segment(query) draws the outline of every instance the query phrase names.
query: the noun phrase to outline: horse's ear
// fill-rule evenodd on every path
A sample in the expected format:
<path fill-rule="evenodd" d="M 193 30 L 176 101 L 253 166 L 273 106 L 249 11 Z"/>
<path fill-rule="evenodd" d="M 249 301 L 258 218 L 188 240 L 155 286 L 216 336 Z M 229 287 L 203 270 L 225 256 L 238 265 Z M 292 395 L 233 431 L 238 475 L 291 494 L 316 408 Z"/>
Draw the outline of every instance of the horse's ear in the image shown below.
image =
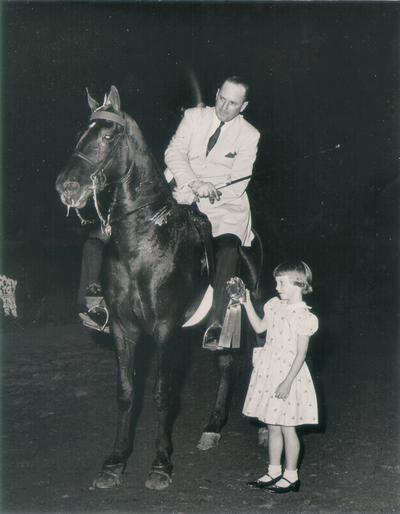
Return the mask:
<path fill-rule="evenodd" d="M 110 92 L 107 99 L 107 103 L 111 105 L 115 111 L 119 112 L 121 109 L 121 103 L 119 93 L 117 89 L 113 84 L 110 89 Z"/>
<path fill-rule="evenodd" d="M 88 88 L 86 88 L 88 103 L 91 110 L 92 113 L 93 111 L 99 107 L 99 103 L 90 95 Z"/>

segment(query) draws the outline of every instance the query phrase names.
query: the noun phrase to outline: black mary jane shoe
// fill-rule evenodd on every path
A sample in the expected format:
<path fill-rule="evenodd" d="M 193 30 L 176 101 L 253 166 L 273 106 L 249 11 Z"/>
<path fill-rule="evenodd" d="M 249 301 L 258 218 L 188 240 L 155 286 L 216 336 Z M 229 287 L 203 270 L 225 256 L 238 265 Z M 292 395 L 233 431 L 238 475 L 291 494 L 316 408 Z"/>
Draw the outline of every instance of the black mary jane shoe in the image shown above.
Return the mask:
<path fill-rule="evenodd" d="M 275 494 L 281 494 L 291 492 L 298 492 L 300 488 L 300 480 L 296 480 L 295 482 L 291 482 L 284 477 L 280 477 L 287 482 L 288 482 L 289 486 L 279 486 L 275 484 L 272 485 L 267 488 L 269 492 L 271 492 Z"/>
<path fill-rule="evenodd" d="M 282 475 L 276 476 L 278 477 L 273 478 L 269 475 L 267 474 L 265 475 L 271 478 L 271 480 L 267 481 L 263 481 L 259 480 L 247 482 L 247 485 L 252 488 L 257 489 L 264 489 L 275 484 L 277 482 L 282 478 Z"/>

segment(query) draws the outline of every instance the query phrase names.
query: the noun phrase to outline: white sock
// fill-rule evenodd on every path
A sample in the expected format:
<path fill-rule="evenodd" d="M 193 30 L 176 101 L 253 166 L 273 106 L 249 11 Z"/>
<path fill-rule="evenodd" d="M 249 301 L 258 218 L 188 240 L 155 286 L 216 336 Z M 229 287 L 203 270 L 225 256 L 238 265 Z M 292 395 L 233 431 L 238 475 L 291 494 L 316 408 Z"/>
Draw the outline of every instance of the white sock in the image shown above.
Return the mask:
<path fill-rule="evenodd" d="M 275 478 L 281 475 L 282 473 L 282 469 L 281 465 L 273 465 L 269 464 L 268 469 L 268 475 L 269 475 L 273 478 Z"/>
<path fill-rule="evenodd" d="M 297 481 L 298 479 L 298 470 L 288 470 L 286 468 L 283 474 L 283 477 L 287 479 L 288 481 L 292 483 Z"/>
<path fill-rule="evenodd" d="M 287 479 L 290 483 L 295 483 L 298 479 L 298 474 L 297 470 L 286 470 L 285 468 L 282 479 L 279 480 L 275 485 L 278 487 L 288 487 L 289 485 L 287 481 L 286 481 Z M 284 477 L 286 480 L 283 480 Z"/>

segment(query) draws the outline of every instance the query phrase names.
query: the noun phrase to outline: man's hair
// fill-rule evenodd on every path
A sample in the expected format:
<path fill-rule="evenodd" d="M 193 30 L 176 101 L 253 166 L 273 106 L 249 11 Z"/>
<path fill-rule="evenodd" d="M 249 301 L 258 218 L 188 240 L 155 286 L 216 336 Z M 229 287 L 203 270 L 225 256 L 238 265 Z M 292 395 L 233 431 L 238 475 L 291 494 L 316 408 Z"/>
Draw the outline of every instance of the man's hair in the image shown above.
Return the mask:
<path fill-rule="evenodd" d="M 223 80 L 219 88 L 220 90 L 226 81 L 227 82 L 228 82 L 240 85 L 245 89 L 245 96 L 244 101 L 248 101 L 249 91 L 249 85 L 243 78 L 239 76 L 233 75 Z"/>
<path fill-rule="evenodd" d="M 311 270 L 307 264 L 303 261 L 299 260 L 287 260 L 276 267 L 273 272 L 274 277 L 290 274 L 292 277 L 292 283 L 301 288 L 303 294 L 307 294 L 312 292 L 312 274 Z"/>

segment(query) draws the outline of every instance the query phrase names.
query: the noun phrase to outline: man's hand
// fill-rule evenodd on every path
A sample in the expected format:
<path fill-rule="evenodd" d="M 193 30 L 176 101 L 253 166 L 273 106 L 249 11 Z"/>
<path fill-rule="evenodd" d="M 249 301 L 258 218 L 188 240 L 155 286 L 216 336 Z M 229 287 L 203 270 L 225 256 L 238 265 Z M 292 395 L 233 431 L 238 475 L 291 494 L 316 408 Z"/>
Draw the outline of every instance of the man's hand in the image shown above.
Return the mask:
<path fill-rule="evenodd" d="M 198 202 L 198 198 L 209 198 L 210 203 L 214 203 L 215 199 L 218 201 L 222 193 L 218 191 L 214 185 L 209 182 L 205 182 L 197 180 L 190 183 L 189 186 L 192 190 Z"/>
<path fill-rule="evenodd" d="M 189 205 L 193 204 L 196 200 L 196 197 L 191 189 L 187 186 L 184 186 L 180 188 L 175 188 L 172 192 L 173 197 L 177 202 L 178 204 L 185 205 Z"/>

